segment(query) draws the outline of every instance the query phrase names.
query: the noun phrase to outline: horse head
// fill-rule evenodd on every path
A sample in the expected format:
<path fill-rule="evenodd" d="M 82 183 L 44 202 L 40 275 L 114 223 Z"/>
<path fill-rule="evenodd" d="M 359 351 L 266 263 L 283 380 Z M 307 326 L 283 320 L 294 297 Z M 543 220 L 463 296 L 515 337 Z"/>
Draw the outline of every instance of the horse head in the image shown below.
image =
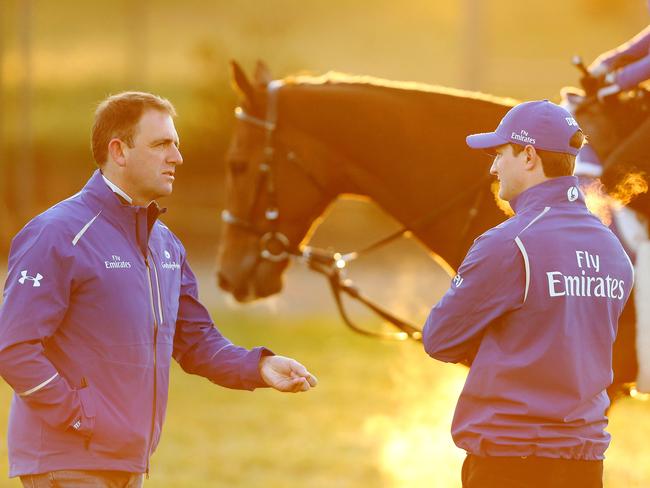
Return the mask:
<path fill-rule="evenodd" d="M 562 105 L 570 111 L 575 117 L 583 131 L 588 137 L 590 142 L 598 155 L 603 158 L 613 150 L 619 142 L 620 138 L 614 129 L 615 125 L 615 121 L 609 111 L 605 110 L 605 106 L 595 97 L 587 97 L 582 90 L 564 87 L 561 91 Z"/>
<path fill-rule="evenodd" d="M 300 253 L 301 242 L 305 240 L 318 218 L 335 198 L 338 191 L 336 165 L 332 163 L 333 156 L 326 147 L 291 123 L 291 116 L 284 103 L 284 81 L 272 81 L 268 68 L 262 63 L 258 63 L 254 79 L 250 82 L 239 65 L 232 61 L 232 83 L 240 98 L 233 135 L 227 152 L 226 199 L 223 215 L 223 231 L 218 254 L 218 280 L 220 288 L 232 293 L 236 300 L 244 302 L 275 294 L 282 289 L 282 275 L 288 265 L 290 256 Z"/>
<path fill-rule="evenodd" d="M 600 158 L 605 161 L 621 142 L 628 135 L 648 116 L 647 106 L 648 102 L 648 95 L 643 91 L 616 97 L 611 97 L 603 102 L 594 96 L 587 96 L 580 90 L 569 88 L 565 88 L 561 90 L 562 102 L 572 112 Z"/>
<path fill-rule="evenodd" d="M 648 161 L 632 161 L 622 160 L 617 150 L 628 136 L 647 119 L 650 108 L 650 96 L 646 90 L 640 89 L 601 101 L 594 97 L 585 97 L 584 93 L 570 89 L 562 89 L 563 102 L 573 113 L 604 166 L 604 173 L 601 179 L 607 191 L 625 205 L 629 204 L 646 215 L 650 215 L 650 202 L 647 195 L 639 195 L 647 191 L 646 177 Z"/>
<path fill-rule="evenodd" d="M 351 194 L 371 199 L 389 215 L 410 229 L 414 235 L 452 267 L 457 266 L 473 237 L 503 219 L 501 212 L 492 204 L 485 156 L 469 149 L 465 143 L 466 134 L 494 127 L 513 104 L 512 100 L 447 88 L 334 73 L 317 76 L 293 76 L 273 81 L 264 65 L 260 64 L 251 83 L 237 64 L 232 63 L 233 83 L 240 97 L 233 137 L 227 154 L 226 203 L 223 217 L 224 229 L 219 252 L 219 285 L 242 302 L 280 292 L 283 275 L 291 255 L 301 255 L 301 245 L 306 241 L 330 203 L 340 195 Z M 478 208 L 486 208 L 479 218 L 474 218 Z"/>

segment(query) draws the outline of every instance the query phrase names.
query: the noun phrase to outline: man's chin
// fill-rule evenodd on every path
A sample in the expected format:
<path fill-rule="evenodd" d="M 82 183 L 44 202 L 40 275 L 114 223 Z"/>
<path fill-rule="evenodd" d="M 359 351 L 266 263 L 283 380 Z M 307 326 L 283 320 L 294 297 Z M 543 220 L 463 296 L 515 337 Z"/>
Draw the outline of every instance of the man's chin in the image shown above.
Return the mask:
<path fill-rule="evenodd" d="M 173 186 L 170 182 L 170 184 L 162 186 L 159 189 L 157 198 L 161 198 L 170 196 L 172 194 L 173 190 Z"/>

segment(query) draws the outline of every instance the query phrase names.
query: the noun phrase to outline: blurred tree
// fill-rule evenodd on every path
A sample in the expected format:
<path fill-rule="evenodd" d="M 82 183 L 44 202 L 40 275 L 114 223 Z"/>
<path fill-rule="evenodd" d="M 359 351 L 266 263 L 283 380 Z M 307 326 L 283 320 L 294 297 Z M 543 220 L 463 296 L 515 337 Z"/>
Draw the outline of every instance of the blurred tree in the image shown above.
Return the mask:
<path fill-rule="evenodd" d="M 134 86 L 144 87 L 148 81 L 149 65 L 148 37 L 150 9 L 152 7 L 147 0 L 141 0 L 134 2 L 130 0 L 123 1 L 126 31 L 124 39 L 126 42 L 125 47 L 126 51 L 126 86 Z"/>
<path fill-rule="evenodd" d="M 463 43 L 463 58 L 461 64 L 464 72 L 462 78 L 463 87 L 470 90 L 480 90 L 482 87 L 482 81 L 481 77 L 484 71 L 482 64 L 484 56 L 483 50 L 484 42 L 484 26 L 485 18 L 483 6 L 483 0 L 463 0 L 463 6 L 464 18 L 462 31 Z"/>
<path fill-rule="evenodd" d="M 14 173 L 14 195 L 18 212 L 20 222 L 32 214 L 34 203 L 35 172 L 34 171 L 32 119 L 32 91 L 33 85 L 32 74 L 32 0 L 23 0 L 19 5 L 19 40 L 20 58 L 22 62 L 22 74 L 20 86 L 19 121 L 19 139 L 17 163 Z"/>
<path fill-rule="evenodd" d="M 10 230 L 10 217 L 7 203 L 5 199 L 6 192 L 5 189 L 6 182 L 5 173 L 5 144 L 4 121 L 4 116 L 6 109 L 4 97 L 5 84 L 4 81 L 5 74 L 4 61 L 4 32 L 5 16 L 0 17 L 0 252 L 5 253 L 8 247 L 8 241 Z"/>
<path fill-rule="evenodd" d="M 194 91 L 194 95 L 199 109 L 192 118 L 191 125 L 192 138 L 196 144 L 194 148 L 208 165 L 211 171 L 216 171 L 222 176 L 222 162 L 233 118 L 232 111 L 236 101 L 230 86 L 229 69 L 226 63 L 227 57 L 223 46 L 212 41 L 202 40 L 195 45 L 192 52 L 199 75 Z"/>
<path fill-rule="evenodd" d="M 591 17 L 609 18 L 624 17 L 629 15 L 630 10 L 634 11 L 638 10 L 636 7 L 635 2 L 640 6 L 646 4 L 645 0 L 628 0 L 624 1 L 618 0 L 576 0 L 576 3 L 581 13 Z"/>

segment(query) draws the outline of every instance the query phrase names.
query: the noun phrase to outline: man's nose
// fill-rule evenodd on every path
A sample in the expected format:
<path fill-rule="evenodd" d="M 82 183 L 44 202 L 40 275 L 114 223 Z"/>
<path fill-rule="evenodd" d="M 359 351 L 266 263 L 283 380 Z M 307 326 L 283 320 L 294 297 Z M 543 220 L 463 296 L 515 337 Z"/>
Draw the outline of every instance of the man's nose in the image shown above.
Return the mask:
<path fill-rule="evenodd" d="M 172 147 L 173 147 L 169 156 L 168 157 L 168 162 L 174 163 L 176 165 L 182 165 L 183 163 L 183 158 L 180 152 L 180 150 L 177 146 L 173 145 Z"/>
<path fill-rule="evenodd" d="M 497 176 L 496 164 L 496 160 L 494 160 L 490 168 L 490 174 Z"/>

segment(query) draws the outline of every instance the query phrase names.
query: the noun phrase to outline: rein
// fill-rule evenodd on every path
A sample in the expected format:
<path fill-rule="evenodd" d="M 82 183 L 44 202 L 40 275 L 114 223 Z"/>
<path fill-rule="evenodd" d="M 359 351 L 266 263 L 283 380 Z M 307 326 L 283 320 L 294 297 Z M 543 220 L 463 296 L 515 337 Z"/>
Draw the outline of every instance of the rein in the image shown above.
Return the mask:
<path fill-rule="evenodd" d="M 249 114 L 241 107 L 235 108 L 235 115 L 237 119 L 264 129 L 265 133 L 264 161 L 260 163 L 255 193 L 248 220 L 238 217 L 225 208 L 221 215 L 223 222 L 253 234 L 259 237 L 260 258 L 273 262 L 281 262 L 287 260 L 292 256 L 306 264 L 308 268 L 327 277 L 337 308 L 345 324 L 352 330 L 363 335 L 385 339 L 398 340 L 412 339 L 418 341 L 422 338 L 421 329 L 399 318 L 363 295 L 350 279 L 344 278 L 343 273 L 348 263 L 430 224 L 441 215 L 468 198 L 475 194 L 473 203 L 460 236 L 461 244 L 465 239 L 473 221 L 478 214 L 479 206 L 486 192 L 489 175 L 458 194 L 430 213 L 423 216 L 385 237 L 359 250 L 343 254 L 309 246 L 302 247 L 292 246 L 288 237 L 278 230 L 280 214 L 278 207 L 274 177 L 274 156 L 276 152 L 273 146 L 273 136 L 277 126 L 277 92 L 284 82 L 277 80 L 270 83 L 268 87 L 268 99 L 266 119 L 262 119 Z M 349 317 L 343 302 L 343 294 L 362 304 L 384 320 L 397 328 L 400 332 L 387 332 L 371 331 L 359 326 Z M 314 185 L 323 194 L 327 193 L 326 187 L 310 172 L 293 151 L 287 151 L 286 160 L 295 165 Z M 268 204 L 264 212 L 266 223 L 265 230 L 254 223 L 254 214 L 259 198 L 265 189 Z"/>
<path fill-rule="evenodd" d="M 472 222 L 478 213 L 478 205 L 485 193 L 485 179 L 461 193 L 433 212 L 422 217 L 409 226 L 405 226 L 393 233 L 360 250 L 343 254 L 309 246 L 305 246 L 302 252 L 298 254 L 310 269 L 327 277 L 332 292 L 341 317 L 348 327 L 358 333 L 369 336 L 395 340 L 401 340 L 412 339 L 420 342 L 422 336 L 421 329 L 401 319 L 364 296 L 350 279 L 343 278 L 342 273 L 347 263 L 384 246 L 395 240 L 411 233 L 429 223 L 443 213 L 473 194 L 477 195 L 473 206 L 470 210 L 460 241 L 464 240 Z M 346 294 L 351 298 L 363 304 L 377 315 L 397 328 L 401 332 L 379 332 L 363 329 L 353 322 L 347 313 L 342 298 L 342 294 Z"/>

